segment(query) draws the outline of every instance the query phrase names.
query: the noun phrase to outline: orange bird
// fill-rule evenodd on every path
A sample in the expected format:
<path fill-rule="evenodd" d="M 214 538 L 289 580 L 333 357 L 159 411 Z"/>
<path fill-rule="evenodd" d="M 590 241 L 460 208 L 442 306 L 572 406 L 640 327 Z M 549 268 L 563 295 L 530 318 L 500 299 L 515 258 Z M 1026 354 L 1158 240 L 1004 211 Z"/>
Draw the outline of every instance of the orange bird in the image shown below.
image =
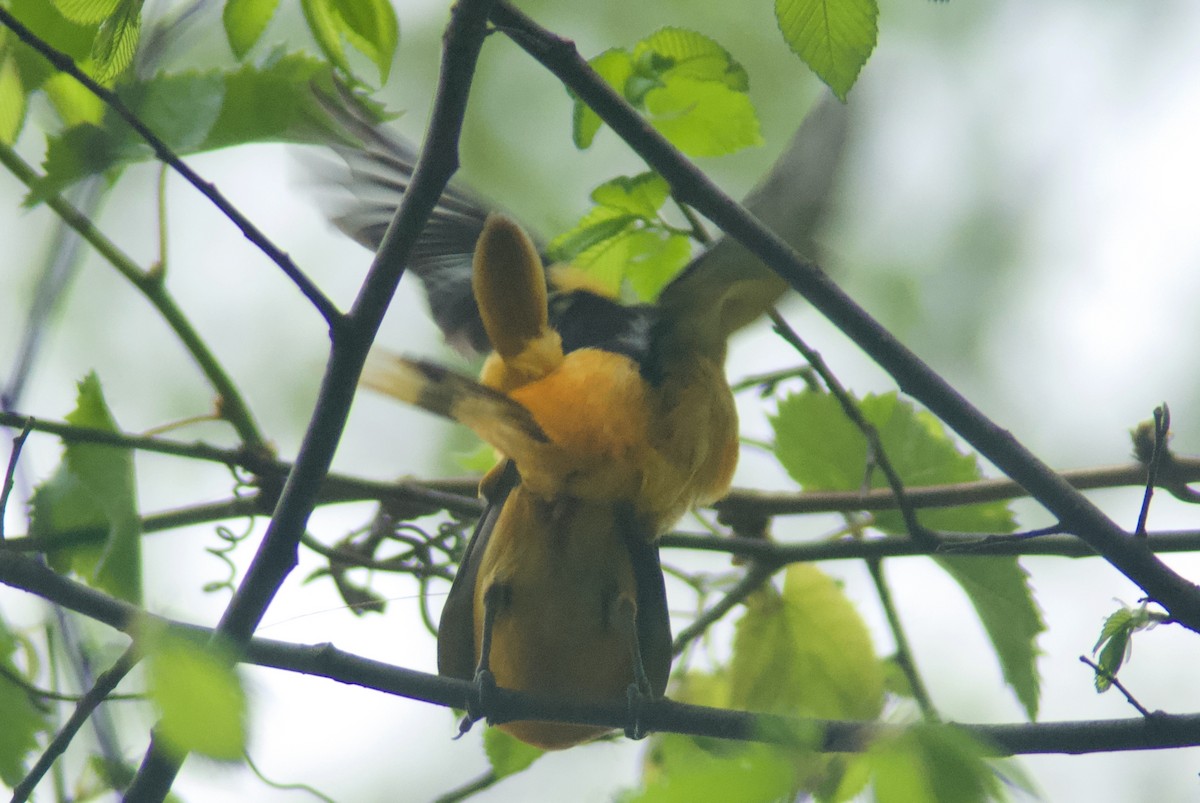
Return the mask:
<path fill-rule="evenodd" d="M 442 675 L 575 700 L 614 701 L 663 695 L 671 663 L 671 632 L 656 540 L 692 506 L 717 501 L 728 489 L 738 458 L 738 419 L 724 370 L 727 338 L 775 303 L 786 284 L 732 241 L 722 241 L 694 260 L 651 304 L 629 305 L 570 283 L 571 271 L 546 270 L 534 242 L 516 222 L 497 214 L 461 185 L 452 184 L 441 199 L 407 266 L 425 285 L 432 314 L 450 343 L 465 351 L 490 351 L 478 382 L 424 361 L 390 357 L 373 361 L 364 384 L 471 428 L 502 455 L 479 487 L 488 504 L 466 549 L 443 611 L 438 633 L 438 667 Z M 764 183 L 748 198 L 747 205 L 802 252 L 813 253 L 812 237 L 826 204 L 844 140 L 846 111 L 840 104 L 822 101 Z M 341 108 L 337 115 L 364 147 L 337 149 L 352 170 L 348 185 L 357 195 L 334 219 L 343 231 L 375 249 L 408 183 L 415 155 L 410 145 Z M 547 749 L 565 748 L 603 734 L 604 727 L 519 720 L 498 725 L 520 740 Z"/>

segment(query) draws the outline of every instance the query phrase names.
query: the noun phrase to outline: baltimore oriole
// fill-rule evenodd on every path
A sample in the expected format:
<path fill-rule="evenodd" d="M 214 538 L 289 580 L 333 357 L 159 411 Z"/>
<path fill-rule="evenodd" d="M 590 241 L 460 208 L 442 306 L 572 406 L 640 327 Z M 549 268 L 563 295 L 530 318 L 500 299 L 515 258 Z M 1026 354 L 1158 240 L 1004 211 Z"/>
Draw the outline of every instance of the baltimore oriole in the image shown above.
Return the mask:
<path fill-rule="evenodd" d="M 364 384 L 468 426 L 503 455 L 479 488 L 488 503 L 463 557 L 442 614 L 438 637 L 439 673 L 515 689 L 592 701 L 622 700 L 629 694 L 662 695 L 671 665 L 671 632 L 656 539 L 692 506 L 717 500 L 729 489 L 738 454 L 737 410 L 723 370 L 728 336 L 770 308 L 786 284 L 732 241 L 722 241 L 696 259 L 650 304 L 625 305 L 585 287 L 572 286 L 569 272 L 546 271 L 533 241 L 516 223 L 495 213 L 463 186 L 453 183 L 444 193 L 407 266 L 424 284 L 433 316 L 450 343 L 465 351 L 492 351 L 477 382 L 432 364 L 399 358 L 374 361 Z M 825 206 L 844 140 L 846 111 L 840 104 L 823 100 L 765 182 L 747 199 L 748 206 L 802 252 L 813 252 L 812 236 Z M 338 149 L 352 171 L 348 185 L 357 196 L 334 218 L 339 227 L 369 248 L 377 247 L 410 178 L 415 152 L 409 145 L 342 107 L 337 114 L 364 146 Z M 523 741 L 548 749 L 566 748 L 604 733 L 603 727 L 543 722 L 510 722 L 499 726 Z"/>

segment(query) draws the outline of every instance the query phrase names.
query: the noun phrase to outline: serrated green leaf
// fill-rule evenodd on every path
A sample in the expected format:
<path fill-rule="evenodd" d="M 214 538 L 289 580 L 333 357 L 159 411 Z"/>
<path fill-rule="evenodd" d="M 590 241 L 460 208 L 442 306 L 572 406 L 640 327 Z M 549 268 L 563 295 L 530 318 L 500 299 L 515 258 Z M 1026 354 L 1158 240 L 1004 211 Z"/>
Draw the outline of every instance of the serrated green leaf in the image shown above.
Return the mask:
<path fill-rule="evenodd" d="M 790 48 L 844 101 L 875 46 L 877 38 L 878 5 L 875 0 L 776 0 L 775 8 L 778 25 Z"/>
<path fill-rule="evenodd" d="M 1122 607 L 1107 617 L 1102 628 L 1101 634 L 1093 648 L 1093 653 L 1099 651 L 1098 665 L 1107 675 L 1096 673 L 1095 684 L 1098 692 L 1107 691 L 1112 685 L 1112 679 L 1116 676 L 1124 662 L 1129 659 L 1132 648 L 1132 637 L 1135 632 L 1152 628 L 1166 619 L 1166 615 L 1149 609 L 1147 604 L 1143 603 L 1135 608 Z"/>
<path fill-rule="evenodd" d="M 310 56 L 299 53 L 279 55 L 260 66 L 245 65 L 232 72 L 224 73 L 225 90 L 220 112 L 207 137 L 197 150 L 206 151 L 255 142 L 287 142 L 299 144 L 328 144 L 333 129 L 327 115 L 315 100 L 312 90 L 314 82 L 328 92 L 332 90 L 332 76 L 327 65 Z"/>
<path fill-rule="evenodd" d="M 653 62 L 658 72 L 705 81 L 723 82 L 728 88 L 741 92 L 748 92 L 748 76 L 745 70 L 731 55 L 727 50 L 714 40 L 695 31 L 674 27 L 664 27 L 636 44 L 632 54 L 635 63 L 644 64 L 650 61 L 646 55 L 651 54 L 657 57 Z"/>
<path fill-rule="evenodd" d="M 194 152 L 206 141 L 222 107 L 225 89 L 223 76 L 218 73 L 189 72 L 170 75 L 162 75 L 151 81 L 132 85 L 121 95 L 147 126 L 179 152 L 186 153 Z M 128 138 L 139 143 L 139 148 L 148 151 L 149 146 L 140 144 L 141 140 L 129 131 Z"/>
<path fill-rule="evenodd" d="M 769 418 L 774 429 L 776 457 L 791 477 L 805 490 L 851 490 L 861 487 L 865 472 L 866 442 L 860 431 L 845 417 L 836 399 L 830 394 L 809 392 L 788 395 L 779 401 L 776 414 Z"/>
<path fill-rule="evenodd" d="M 685 76 L 667 75 L 662 86 L 652 89 L 645 94 L 645 106 L 648 118 L 654 127 L 685 154 L 695 157 L 718 156 L 733 153 L 748 147 L 761 145 L 763 141 L 756 112 L 748 96 L 719 82 L 701 81 Z"/>
<path fill-rule="evenodd" d="M 52 540 L 58 532 L 81 527 L 95 527 L 107 532 L 101 545 L 73 546 L 51 551 L 48 558 L 58 571 L 70 570 L 86 578 L 91 584 L 129 602 L 141 603 L 141 583 L 140 521 L 136 501 L 133 456 L 130 450 L 90 443 L 68 443 L 63 461 L 52 478 L 37 488 L 31 503 L 33 510 L 31 533 Z M 77 406 L 65 419 L 73 425 L 113 432 L 119 431 L 105 403 L 98 379 L 93 372 L 80 382 Z"/>
<path fill-rule="evenodd" d="M 311 32 L 327 59 L 346 75 L 355 75 L 343 45 L 343 37 L 373 62 L 379 71 L 382 82 L 386 81 L 398 39 L 398 25 L 392 6 L 384 0 L 302 0 L 302 7 Z"/>
<path fill-rule="evenodd" d="M 1095 674 L 1094 682 L 1096 690 L 1101 693 L 1107 691 L 1112 685 L 1112 679 L 1115 678 L 1123 664 L 1128 658 L 1131 648 L 1131 630 L 1124 630 L 1116 632 L 1108 639 L 1100 651 L 1097 664 L 1105 674 L 1099 673 Z"/>
<path fill-rule="evenodd" d="M 1123 632 L 1129 632 L 1132 627 L 1134 614 L 1131 609 L 1122 607 L 1108 616 L 1103 624 L 1101 634 L 1093 648 L 1093 654 L 1099 649 L 1104 642 Z"/>
<path fill-rule="evenodd" d="M 236 760 L 241 758 L 246 742 L 247 699 L 244 689 L 230 657 L 209 648 L 166 634 L 158 634 L 147 640 L 150 697 L 162 714 L 156 731 L 171 750 L 180 754 L 194 752 L 219 760 Z"/>
<path fill-rule="evenodd" d="M 685 266 L 690 256 L 690 243 L 686 237 L 668 232 L 660 228 L 635 228 L 636 218 L 629 218 L 615 233 L 599 241 L 574 257 L 571 263 L 611 296 L 618 296 L 624 281 L 628 279 L 633 290 L 642 300 L 651 300 Z M 598 225 L 581 233 L 580 237 L 599 234 L 604 224 Z M 621 218 L 613 218 L 613 225 Z"/>
<path fill-rule="evenodd" d="M 232 71 L 161 73 L 145 82 L 128 85 L 120 92 L 130 106 L 175 152 L 182 156 L 236 145 L 261 142 L 326 143 L 337 136 L 332 123 L 316 101 L 311 88 L 313 83 L 330 88 L 333 82 L 327 65 L 318 59 L 300 54 L 278 56 L 261 65 L 244 65 Z M 152 158 L 152 151 L 127 125 L 109 118 L 104 127 L 88 124 L 77 125 L 48 140 L 43 192 L 57 191 L 86 176 Z"/>
<path fill-rule="evenodd" d="M 261 37 L 274 14 L 278 5 L 278 0 L 226 0 L 222 17 L 227 39 L 235 56 L 241 60 Z"/>
<path fill-rule="evenodd" d="M 537 759 L 544 755 L 545 751 L 522 742 L 496 728 L 487 728 L 483 735 L 483 743 L 490 765 L 498 780 L 520 772 L 532 765 Z"/>
<path fill-rule="evenodd" d="M 997 653 L 1004 676 L 1031 718 L 1036 715 L 1039 690 L 1036 637 L 1045 628 L 1025 573 L 1015 558 L 1000 557 L 959 559 L 939 558 L 937 563 L 957 581 L 972 602 Z M 854 490 L 861 487 L 866 467 L 866 438 L 845 416 L 835 398 L 827 394 L 807 392 L 783 398 L 772 421 L 776 435 L 776 455 L 789 474 L 807 490 Z M 907 486 L 973 481 L 982 476 L 975 456 L 960 453 L 939 421 L 893 393 L 859 399 L 859 411 L 877 430 L 885 453 Z M 920 521 L 930 528 L 970 532 L 1008 532 L 1016 526 L 1006 504 L 1001 502 L 955 508 L 920 510 Z M 874 525 L 885 532 L 901 534 L 906 530 L 899 512 L 880 512 Z M 872 472 L 872 487 L 883 487 L 887 482 L 880 471 Z"/>
<path fill-rule="evenodd" d="M 333 0 L 333 6 L 343 34 L 348 42 L 371 60 L 378 70 L 381 85 L 386 83 L 399 39 L 398 21 L 392 4 L 386 0 Z"/>
<path fill-rule="evenodd" d="M 936 562 L 955 580 L 968 596 L 997 654 L 1004 678 L 1024 708 L 1030 720 L 1036 719 L 1040 695 L 1040 677 L 1037 666 L 1038 649 L 1036 642 L 1038 635 L 1046 629 L 1041 613 L 1030 587 L 1028 574 L 1014 557 L 973 557 L 969 558 L 937 558 Z"/>
<path fill-rule="evenodd" d="M 659 210 L 670 195 L 670 186 L 661 176 L 652 172 L 646 172 L 632 177 L 618 176 L 598 186 L 591 194 L 591 198 L 596 204 L 605 206 L 649 220 L 655 219 Z"/>
<path fill-rule="evenodd" d="M 613 48 L 589 60 L 589 64 L 603 80 L 623 95 L 626 83 L 634 73 L 633 59 L 627 50 Z M 601 119 L 585 104 L 572 94 L 573 102 L 573 142 L 579 150 L 589 148 L 602 123 Z"/>
<path fill-rule="evenodd" d="M 53 4 L 62 15 L 67 19 L 78 24 L 98 24 L 116 13 L 123 0 L 53 0 Z"/>
<path fill-rule="evenodd" d="M 883 671 L 874 651 L 865 623 L 837 583 L 811 564 L 794 564 L 788 568 L 782 594 L 765 591 L 750 598 L 745 615 L 738 622 L 731 665 L 731 701 L 734 706 L 755 710 L 824 718 L 871 719 L 879 715 L 883 702 Z"/>
<path fill-rule="evenodd" d="M 24 764 L 25 757 L 38 746 L 38 735 L 49 732 L 51 725 L 48 715 L 35 706 L 26 691 L 5 677 L 0 676 L 0 710 L 4 723 L 0 730 L 0 782 L 11 788 L 21 781 L 27 770 Z M 16 649 L 17 640 L 4 621 L 0 618 L 0 665 L 12 675 L 23 676 L 13 659 Z"/>
<path fill-rule="evenodd" d="M 108 84 L 127 69 L 132 62 L 140 39 L 142 0 L 123 0 L 118 11 L 100 25 L 92 49 L 92 56 L 96 80 L 101 83 Z"/>
<path fill-rule="evenodd" d="M 555 261 L 571 261 L 581 254 L 615 237 L 637 221 L 639 217 L 611 207 L 595 207 L 582 217 L 573 228 L 553 239 L 546 250 Z"/>
<path fill-rule="evenodd" d="M 301 0 L 301 6 L 310 31 L 326 59 L 346 75 L 353 75 L 353 70 L 347 60 L 341 37 L 341 26 L 330 0 Z"/>
<path fill-rule="evenodd" d="M 806 490 L 860 490 L 866 472 L 867 444 L 861 432 L 842 412 L 838 401 L 828 394 L 805 392 L 782 399 L 772 421 L 776 434 L 776 455 L 786 470 Z M 877 429 L 885 453 L 907 487 L 973 481 L 982 477 L 975 455 L 960 453 L 940 422 L 894 393 L 868 395 L 857 402 L 862 415 Z M 1010 511 L 1004 501 L 959 507 L 922 509 L 919 520 L 929 528 L 960 532 L 1010 532 L 1016 527 Z M 875 517 L 875 526 L 886 533 L 903 534 L 907 531 L 899 511 L 882 511 Z M 871 474 L 871 487 L 886 487 L 886 479 L 878 469 Z"/>
<path fill-rule="evenodd" d="M 998 798 L 1002 791 L 999 780 L 986 759 L 993 753 L 961 729 L 939 724 L 920 724 L 911 726 L 897 736 L 877 740 L 868 751 L 872 772 L 872 786 L 875 800 L 879 803 L 977 803 Z"/>
<path fill-rule="evenodd" d="M 14 55 L 0 44 L 0 144 L 13 145 L 23 125 L 26 107 L 26 96 Z"/>
<path fill-rule="evenodd" d="M 96 24 L 81 24 L 72 22 L 62 15 L 53 3 L 42 0 L 11 0 L 5 5 L 13 15 L 42 40 L 68 55 L 78 64 L 84 65 L 90 58 L 90 54 L 96 31 Z M 16 59 L 23 85 L 28 93 L 39 87 L 52 76 L 60 74 L 41 54 L 13 37 L 7 37 L 9 46 Z"/>

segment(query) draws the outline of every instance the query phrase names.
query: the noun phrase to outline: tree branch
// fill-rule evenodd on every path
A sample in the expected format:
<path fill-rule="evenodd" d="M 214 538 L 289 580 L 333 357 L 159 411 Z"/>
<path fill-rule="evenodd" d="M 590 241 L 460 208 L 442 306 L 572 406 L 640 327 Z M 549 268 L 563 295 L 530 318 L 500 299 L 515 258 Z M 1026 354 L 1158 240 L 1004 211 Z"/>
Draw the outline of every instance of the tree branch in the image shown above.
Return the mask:
<path fill-rule="evenodd" d="M 1041 753 L 1073 754 L 1200 746 L 1200 715 L 1155 714 L 1144 718 L 1095 721 L 1006 724 L 996 725 L 954 724 L 992 746 L 1001 755 Z M 645 703 L 640 720 L 651 730 L 738 740 L 796 744 L 819 750 L 845 752 L 862 750 L 878 735 L 896 730 L 898 726 L 869 722 L 803 719 L 695 706 L 663 699 Z M 243 660 L 261 666 L 311 675 L 434 704 L 462 708 L 475 691 L 470 681 L 434 676 L 346 653 L 329 644 L 300 645 L 255 637 L 246 644 Z M 134 636 L 145 618 L 193 638 L 213 635 L 213 630 L 166 620 L 61 576 L 36 561 L 0 551 L 0 582 L 42 597 Z M 497 688 L 492 699 L 491 722 L 532 719 L 590 724 L 619 729 L 627 725 L 628 709 L 624 701 L 608 704 L 581 703 Z"/>
<path fill-rule="evenodd" d="M 356 300 L 341 326 L 332 328 L 332 349 L 315 408 L 294 466 L 287 479 L 272 520 L 246 574 L 216 628 L 216 634 L 237 650 L 247 644 L 278 589 L 297 562 L 297 550 L 344 427 L 366 356 L 402 275 L 407 259 L 439 197 L 458 166 L 458 141 L 478 55 L 484 41 L 492 0 L 459 0 L 453 9 L 444 37 L 443 57 L 436 99 L 423 149 L 404 197 L 387 231 Z M 151 745 L 125 799 L 133 801 L 160 801 L 166 796 L 182 762 L 182 757 L 170 755 L 152 735 Z"/>
<path fill-rule="evenodd" d="M 47 747 L 26 776 L 13 789 L 12 803 L 22 803 L 27 800 L 37 785 L 54 763 L 67 749 L 77 733 L 98 706 L 105 701 L 120 682 L 133 668 L 141 656 L 132 645 L 118 659 L 112 667 L 98 677 L 92 687 L 78 702 L 70 717 Z"/>

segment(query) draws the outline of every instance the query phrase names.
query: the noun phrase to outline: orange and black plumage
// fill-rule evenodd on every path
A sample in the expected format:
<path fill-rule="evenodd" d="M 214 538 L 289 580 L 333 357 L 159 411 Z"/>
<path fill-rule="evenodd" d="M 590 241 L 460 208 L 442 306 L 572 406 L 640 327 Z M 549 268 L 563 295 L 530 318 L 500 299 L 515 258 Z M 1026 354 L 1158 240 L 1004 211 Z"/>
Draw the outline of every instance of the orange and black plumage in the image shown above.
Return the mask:
<path fill-rule="evenodd" d="M 503 456 L 480 486 L 487 505 L 461 563 L 443 611 L 437 643 L 440 673 L 469 680 L 485 669 L 499 686 L 591 701 L 624 700 L 631 685 L 645 694 L 662 695 L 671 667 L 671 634 L 656 539 L 693 505 L 713 502 L 728 490 L 738 458 L 738 417 L 724 371 L 727 338 L 771 306 L 785 289 L 785 283 L 734 243 L 722 241 L 699 257 L 664 289 L 655 303 L 627 305 L 569 281 L 570 271 L 546 270 L 533 242 L 521 227 L 454 183 L 443 194 L 406 268 L 422 281 L 434 319 L 451 344 L 466 352 L 490 352 L 477 382 L 426 362 L 391 357 L 375 360 L 364 382 L 378 390 L 469 426 Z M 843 142 L 845 110 L 826 103 L 801 130 L 782 167 L 759 189 L 762 216 L 802 251 L 809 251 Z M 344 110 L 338 116 L 363 146 L 338 149 L 349 166 L 354 198 L 335 215 L 336 224 L 362 244 L 377 247 L 411 176 L 415 153 L 405 142 Z M 524 741 L 549 749 L 571 746 L 604 733 L 604 728 L 564 723 L 510 722 L 500 726 Z"/>

